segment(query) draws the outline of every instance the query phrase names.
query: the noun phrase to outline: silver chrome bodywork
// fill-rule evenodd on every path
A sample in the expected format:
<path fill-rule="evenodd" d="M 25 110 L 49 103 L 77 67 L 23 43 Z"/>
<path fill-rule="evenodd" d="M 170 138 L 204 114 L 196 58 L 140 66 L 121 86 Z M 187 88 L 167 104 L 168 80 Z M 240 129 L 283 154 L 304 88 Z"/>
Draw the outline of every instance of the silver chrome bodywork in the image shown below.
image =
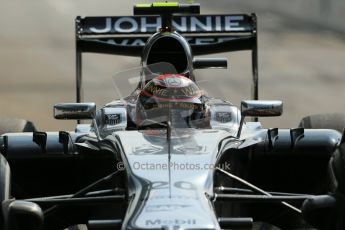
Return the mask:
<path fill-rule="evenodd" d="M 207 105 L 210 111 L 212 129 L 202 129 L 182 128 L 172 129 L 170 146 L 167 137 L 167 130 L 162 129 L 135 131 L 117 131 L 105 138 L 114 143 L 123 162 L 123 167 L 126 171 L 128 186 L 129 203 L 123 224 L 121 229 L 217 229 L 221 229 L 217 220 L 212 201 L 214 194 L 213 188 L 215 168 L 220 158 L 225 151 L 240 148 L 260 142 L 265 138 L 265 133 L 262 129 L 260 123 L 249 123 L 244 128 L 243 139 L 239 140 L 234 137 L 239 127 L 240 113 L 236 107 L 227 102 L 219 100 L 210 100 Z M 230 165 L 224 165 L 224 170 L 230 170 Z"/>
<path fill-rule="evenodd" d="M 227 132 L 219 130 L 204 130 L 182 129 L 173 131 L 171 147 L 169 151 L 166 136 L 166 131 L 162 130 L 150 131 L 130 131 L 118 132 L 109 138 L 118 143 L 120 151 L 128 177 L 130 202 L 124 224 L 122 229 L 162 229 L 162 225 L 167 229 L 220 229 L 210 200 L 213 196 L 213 186 L 214 168 L 219 157 L 218 146 L 221 141 L 228 136 Z M 171 150 L 171 158 L 169 162 L 168 153 Z"/>
<path fill-rule="evenodd" d="M 214 129 L 221 129 L 229 131 L 236 130 L 238 129 L 240 122 L 241 118 L 241 114 L 237 107 L 226 101 L 221 100 L 217 99 L 212 99 L 206 104 L 209 108 L 210 112 L 210 126 Z"/>
<path fill-rule="evenodd" d="M 240 138 L 236 137 L 242 119 L 240 111 L 229 102 L 216 99 L 209 99 L 205 104 L 210 125 L 210 129 L 176 128 L 171 128 L 171 135 L 168 139 L 168 129 L 134 130 L 127 130 L 127 115 L 126 102 L 119 100 L 108 104 L 98 112 L 97 118 L 100 135 L 106 140 L 114 144 L 118 158 L 122 161 L 127 177 L 129 202 L 122 226 L 122 230 L 133 229 L 166 229 L 170 230 L 181 229 L 198 229 L 221 230 L 213 205 L 214 191 L 214 177 L 215 169 L 221 157 L 232 149 L 241 149 L 263 141 L 266 137 L 267 130 L 263 130 L 260 123 L 246 123 L 243 127 L 243 132 Z M 256 109 L 259 105 L 267 112 L 279 108 L 279 104 L 252 102 L 245 109 Z M 231 165 L 224 165 L 224 170 L 230 171 Z"/>
<path fill-rule="evenodd" d="M 120 100 L 119 100 L 108 104 L 100 110 L 98 119 L 100 131 L 102 136 L 105 136 L 111 134 L 111 133 L 116 131 L 125 130 L 127 127 L 127 114 L 126 103 Z"/>

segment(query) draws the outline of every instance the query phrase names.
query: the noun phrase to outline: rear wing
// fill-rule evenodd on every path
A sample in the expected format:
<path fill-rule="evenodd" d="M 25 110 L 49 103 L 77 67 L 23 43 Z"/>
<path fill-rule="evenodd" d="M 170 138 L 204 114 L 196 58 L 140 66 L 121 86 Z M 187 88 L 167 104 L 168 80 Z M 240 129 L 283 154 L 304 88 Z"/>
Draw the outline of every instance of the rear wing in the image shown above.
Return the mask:
<path fill-rule="evenodd" d="M 136 56 L 140 57 L 146 41 L 152 34 L 158 31 L 162 24 L 162 16 L 144 16 L 93 17 L 77 17 L 75 21 L 76 53 L 76 74 L 77 96 L 77 103 L 82 101 L 81 89 L 82 73 L 82 53 L 98 53 L 119 55 Z M 255 14 L 231 14 L 229 15 L 188 15 L 172 16 L 172 27 L 186 38 L 192 49 L 193 54 L 198 55 L 247 50 L 250 50 L 252 55 L 252 70 L 253 74 L 252 93 L 252 99 L 258 100 L 258 65 L 257 42 L 257 19 Z"/>

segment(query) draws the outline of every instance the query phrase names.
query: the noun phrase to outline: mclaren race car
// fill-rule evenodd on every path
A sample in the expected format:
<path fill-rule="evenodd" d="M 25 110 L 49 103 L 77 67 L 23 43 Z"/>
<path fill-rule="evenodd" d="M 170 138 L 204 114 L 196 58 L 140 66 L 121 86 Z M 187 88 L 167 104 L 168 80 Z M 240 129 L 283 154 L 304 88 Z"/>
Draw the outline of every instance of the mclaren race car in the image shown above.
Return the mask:
<path fill-rule="evenodd" d="M 0 167 L 0 189 L 1 209 L 0 228 L 8 230 L 114 229 L 131 230 L 157 229 L 174 230 L 267 229 L 320 229 L 343 230 L 345 211 L 345 141 L 344 134 L 334 129 L 307 129 L 303 127 L 289 129 L 263 128 L 258 121 L 259 117 L 281 116 L 283 107 L 281 100 L 265 101 L 258 99 L 257 43 L 256 14 L 200 15 L 200 4 L 182 4 L 171 2 L 134 5 L 134 16 L 100 17 L 76 17 L 76 103 L 59 103 L 54 106 L 55 119 L 72 119 L 78 122 L 74 131 L 42 132 L 29 127 L 29 132 L 3 134 L 0 139 L 1 144 Z M 222 58 L 197 58 L 193 56 L 243 50 L 251 51 L 253 76 L 251 100 L 243 100 L 239 109 L 225 98 L 214 98 L 198 83 L 196 69 L 227 67 L 227 60 Z M 141 57 L 141 67 L 120 72 L 112 78 L 119 97 L 97 110 L 95 103 L 84 102 L 82 91 L 82 53 L 100 53 Z M 132 91 L 127 94 L 123 93 L 125 88 Z"/>

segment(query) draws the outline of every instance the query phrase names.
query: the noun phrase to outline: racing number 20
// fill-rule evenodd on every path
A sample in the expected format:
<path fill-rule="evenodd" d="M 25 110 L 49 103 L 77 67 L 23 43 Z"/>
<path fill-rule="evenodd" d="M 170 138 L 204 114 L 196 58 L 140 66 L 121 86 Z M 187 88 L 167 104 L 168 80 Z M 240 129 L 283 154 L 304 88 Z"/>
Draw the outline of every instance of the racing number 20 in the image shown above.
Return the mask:
<path fill-rule="evenodd" d="M 189 182 L 185 181 L 177 181 L 173 183 L 173 186 L 176 188 L 187 190 L 196 190 L 196 189 L 195 185 Z M 169 187 L 169 182 L 163 181 L 156 181 L 152 183 L 152 189 L 168 189 Z"/>

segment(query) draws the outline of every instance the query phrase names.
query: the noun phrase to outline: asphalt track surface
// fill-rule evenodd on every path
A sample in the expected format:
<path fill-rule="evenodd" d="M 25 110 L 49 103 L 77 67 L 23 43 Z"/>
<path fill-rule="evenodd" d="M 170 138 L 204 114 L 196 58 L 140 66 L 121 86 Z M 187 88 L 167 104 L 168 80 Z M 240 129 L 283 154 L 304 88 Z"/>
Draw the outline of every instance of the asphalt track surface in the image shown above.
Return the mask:
<path fill-rule="evenodd" d="M 75 73 L 74 18 L 78 15 L 84 16 L 115 15 L 132 15 L 132 6 L 135 1 L 49 0 L 43 1 L 3 0 L 0 9 L 0 75 L 1 79 L 0 90 L 0 117 L 19 117 L 33 121 L 38 129 L 43 131 L 64 130 L 74 130 L 74 121 L 58 121 L 53 118 L 53 104 L 60 102 L 73 102 L 75 98 Z M 261 119 L 265 127 L 295 127 L 303 116 L 316 113 L 345 112 L 344 102 L 345 94 L 345 41 L 344 36 L 272 12 L 257 10 L 245 1 L 206 1 L 201 1 L 203 13 L 245 13 L 256 12 L 258 16 L 259 30 L 259 57 L 260 99 L 279 99 L 284 101 L 284 115 L 278 118 Z M 210 95 L 225 98 L 238 105 L 242 99 L 248 99 L 250 95 L 251 67 L 249 52 L 229 54 L 219 54 L 218 57 L 229 57 L 229 70 L 198 70 L 196 74 L 203 87 L 207 87 Z M 111 76 L 118 72 L 139 66 L 140 62 L 139 58 L 92 54 L 84 56 L 85 100 L 94 101 L 100 106 L 116 97 L 111 81 Z"/>

